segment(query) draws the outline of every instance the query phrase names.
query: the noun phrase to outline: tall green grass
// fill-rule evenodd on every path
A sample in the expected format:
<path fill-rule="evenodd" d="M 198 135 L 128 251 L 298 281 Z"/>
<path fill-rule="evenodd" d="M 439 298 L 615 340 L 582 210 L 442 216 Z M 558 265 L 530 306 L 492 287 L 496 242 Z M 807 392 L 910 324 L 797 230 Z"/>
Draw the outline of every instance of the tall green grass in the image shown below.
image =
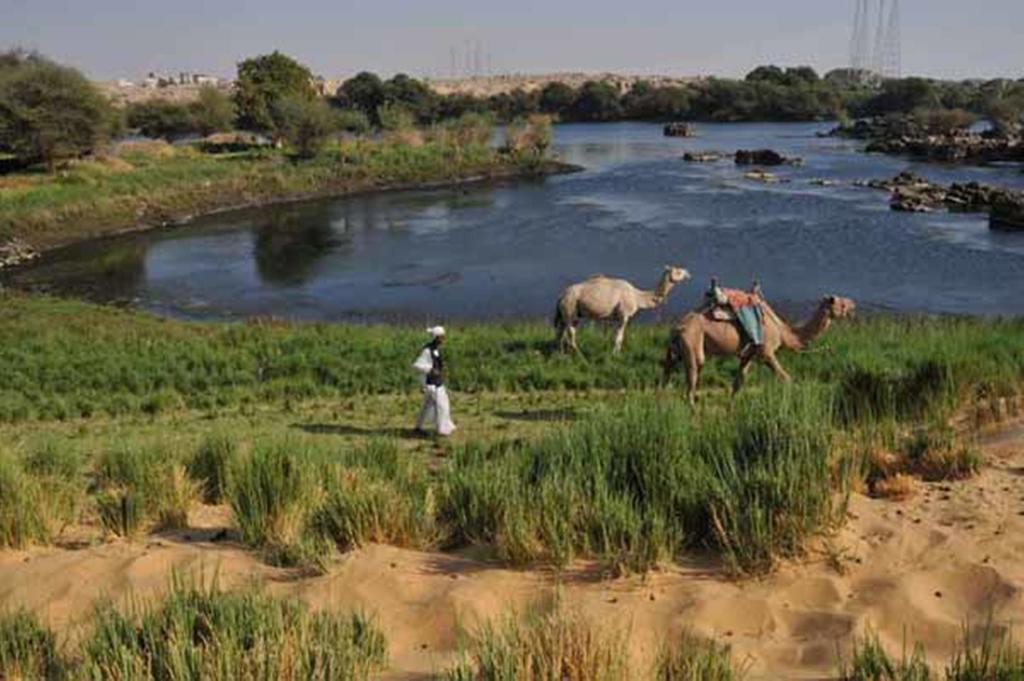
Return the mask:
<path fill-rule="evenodd" d="M 96 607 L 85 638 L 74 648 L 60 651 L 54 635 L 26 611 L 0 616 L 0 678 L 57 681 L 95 681 L 114 679 L 138 681 L 307 681 L 361 680 L 375 678 L 387 662 L 386 638 L 372 619 L 361 613 L 311 612 L 298 601 L 274 598 L 254 589 L 233 592 L 221 591 L 216 583 L 174 574 L 167 594 L 155 602 L 121 609 L 106 601 Z"/>
<path fill-rule="evenodd" d="M 477 681 L 483 679 L 498 681 L 625 681 L 638 678 L 630 664 L 626 633 L 613 627 L 598 627 L 559 601 L 552 606 L 536 606 L 522 615 L 514 612 L 495 622 L 485 622 L 465 646 L 462 661 L 447 671 L 443 678 L 449 681 Z"/>
<path fill-rule="evenodd" d="M 294 439 L 257 445 L 250 456 L 241 460 L 232 473 L 228 496 L 243 541 L 264 551 L 273 562 L 287 565 L 318 562 L 328 550 L 321 536 L 312 530 L 315 513 L 322 506 L 324 493 L 319 470 L 302 444 Z"/>
<path fill-rule="evenodd" d="M 628 401 L 618 408 L 599 411 L 592 420 L 559 431 L 533 444 L 488 448 L 468 447 L 456 453 L 439 510 L 454 543 L 492 544 L 504 558 L 520 563 L 541 561 L 563 566 L 577 556 L 596 556 L 625 571 L 646 571 L 663 559 L 673 558 L 688 548 L 711 547 L 721 550 L 732 568 L 743 573 L 767 571 L 779 557 L 799 554 L 806 537 L 836 519 L 835 481 L 844 477 L 836 471 L 832 455 L 832 405 L 827 392 L 811 388 L 774 390 L 741 398 L 730 412 L 695 415 L 677 402 L 661 403 L 647 399 Z"/>
<path fill-rule="evenodd" d="M 865 637 L 854 640 L 852 659 L 848 667 L 844 661 L 840 665 L 840 677 L 842 681 L 928 681 L 933 677 L 925 659 L 923 648 L 917 645 L 909 656 L 905 651 L 900 659 L 895 660 L 885 651 L 876 633 L 868 633 Z"/>
<path fill-rule="evenodd" d="M 142 607 L 127 613 L 107 603 L 96 610 L 93 634 L 82 644 L 84 677 L 94 679 L 204 679 L 217 680 L 252 679 L 299 680 L 370 679 L 386 662 L 386 639 L 371 620 L 359 613 L 341 615 L 323 612 L 312 613 L 295 601 L 272 598 L 257 591 L 221 592 L 215 583 L 207 586 L 177 575 L 168 594 L 154 606 Z"/>
<path fill-rule="evenodd" d="M 325 534 L 343 551 L 371 542 L 421 549 L 433 547 L 442 537 L 436 514 L 435 487 L 421 460 L 400 451 L 393 441 L 380 440 L 363 447 L 345 450 L 334 457 L 325 474 L 325 499 L 317 515 L 318 530 Z"/>
<path fill-rule="evenodd" d="M 32 544 L 46 544 L 52 542 L 64 527 L 76 521 L 85 497 L 84 480 L 80 479 L 80 462 L 76 455 L 66 454 L 60 446 L 48 442 L 31 451 L 26 457 L 0 449 L 0 548 L 24 548 Z"/>
<path fill-rule="evenodd" d="M 991 618 L 979 632 L 966 625 L 950 662 L 941 676 L 932 672 L 925 655 L 924 647 L 917 643 L 909 655 L 905 650 L 899 659 L 895 659 L 886 652 L 875 633 L 870 632 L 864 637 L 854 639 L 851 663 L 840 660 L 840 677 L 842 681 L 929 681 L 934 678 L 942 678 L 946 681 L 1018 681 L 1024 678 L 1024 651 L 1003 628 L 995 626 Z"/>
<path fill-rule="evenodd" d="M 688 632 L 684 632 L 676 639 L 671 641 L 664 646 L 659 656 L 654 677 L 656 681 L 737 681 L 744 677 L 744 670 L 733 663 L 729 646 L 701 639 Z"/>
<path fill-rule="evenodd" d="M 96 463 L 95 481 L 99 491 L 96 497 L 97 510 L 103 527 L 121 536 L 132 537 L 152 526 L 162 529 L 174 529 L 187 527 L 189 509 L 198 496 L 198 487 L 186 474 L 183 466 L 164 447 L 123 445 L 102 451 Z"/>
<path fill-rule="evenodd" d="M 424 340 L 419 327 L 306 324 L 204 324 L 163 320 L 146 314 L 57 299 L 0 293 L 0 374 L 6 378 L 0 390 L 0 421 L 156 413 L 183 407 L 206 410 L 318 398 L 348 398 L 364 394 L 403 393 L 416 389 L 412 375 L 404 369 Z M 849 424 L 889 418 L 905 421 L 935 415 L 968 400 L 1017 394 L 1024 376 L 1024 321 L 877 319 L 838 324 L 805 355 L 784 354 L 781 359 L 799 383 L 818 382 L 835 389 L 839 415 Z M 504 391 L 653 389 L 658 385 L 667 332 L 664 326 L 639 325 L 632 329 L 622 357 L 610 356 L 610 335 L 585 327 L 580 336 L 588 361 L 552 351 L 553 330 L 541 323 L 482 323 L 453 328 L 449 339 L 450 383 L 456 392 Z M 711 390 L 729 387 L 736 362 L 716 359 L 707 366 L 701 387 Z M 775 381 L 765 369 L 755 369 L 750 387 Z"/>
<path fill-rule="evenodd" d="M 216 504 L 226 501 L 231 471 L 239 455 L 237 441 L 228 433 L 218 432 L 205 437 L 187 464 L 187 470 L 190 476 L 201 485 L 204 502 Z"/>
<path fill-rule="evenodd" d="M 27 611 L 20 610 L 15 612 L 0 613 L 0 679 L 20 680 L 57 681 L 65 677 L 67 670 L 53 633 L 41 625 L 35 617 Z"/>
<path fill-rule="evenodd" d="M 434 487 L 421 461 L 400 453 L 394 441 L 375 441 L 361 447 L 341 448 L 290 438 L 258 444 L 250 456 L 241 458 L 232 470 L 228 496 L 244 542 L 264 550 L 274 562 L 323 568 L 332 549 L 350 550 L 370 541 L 423 549 L 435 545 L 441 536 L 436 513 Z"/>

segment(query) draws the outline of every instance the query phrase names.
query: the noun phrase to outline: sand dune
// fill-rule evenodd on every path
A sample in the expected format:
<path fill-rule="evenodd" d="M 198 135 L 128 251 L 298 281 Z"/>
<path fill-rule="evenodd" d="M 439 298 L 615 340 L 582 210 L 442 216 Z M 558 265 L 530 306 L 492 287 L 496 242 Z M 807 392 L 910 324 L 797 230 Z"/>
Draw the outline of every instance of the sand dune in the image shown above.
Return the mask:
<path fill-rule="evenodd" d="M 210 543 L 208 532 L 192 531 L 130 543 L 115 542 L 76 550 L 54 548 L 0 553 L 0 605 L 25 605 L 72 638 L 80 632 L 96 597 L 145 598 L 161 591 L 172 569 L 217 571 L 226 587 L 260 579 L 271 592 L 298 597 L 317 608 L 360 607 L 375 613 L 390 639 L 391 679 L 421 679 L 450 663 L 458 646 L 458 629 L 525 605 L 558 588 L 566 600 L 595 620 L 629 628 L 637 665 L 650 658 L 663 638 L 686 627 L 731 644 L 736 658 L 747 663 L 751 679 L 816 679 L 834 677 L 837 649 L 847 649 L 852 636 L 872 627 L 888 647 L 898 654 L 905 640 L 923 642 L 933 663 L 946 664 L 966 618 L 982 623 L 991 609 L 1002 626 L 1019 626 L 1024 618 L 1024 428 L 986 443 L 987 466 L 979 477 L 962 483 L 921 484 L 916 497 L 900 503 L 854 497 L 847 525 L 833 539 L 821 543 L 802 564 L 788 565 L 766 580 L 730 581 L 714 560 L 697 558 L 645 578 L 606 579 L 593 565 L 581 564 L 559 578 L 548 572 L 510 570 L 472 556 L 417 552 L 375 545 L 347 554 L 327 576 L 309 578 L 261 564 L 252 554 L 228 542 Z M 213 513 L 196 524 L 224 523 L 222 514 Z"/>

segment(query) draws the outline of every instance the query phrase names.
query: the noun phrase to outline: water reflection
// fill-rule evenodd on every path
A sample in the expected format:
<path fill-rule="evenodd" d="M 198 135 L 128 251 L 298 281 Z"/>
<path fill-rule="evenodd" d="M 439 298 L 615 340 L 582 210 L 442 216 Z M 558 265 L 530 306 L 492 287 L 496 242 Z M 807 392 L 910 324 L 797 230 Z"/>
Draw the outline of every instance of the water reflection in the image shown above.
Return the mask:
<path fill-rule="evenodd" d="M 254 228 L 253 256 L 259 276 L 263 282 L 284 287 L 301 286 L 314 277 L 319 263 L 329 254 L 347 255 L 353 252 L 351 242 L 344 233 L 346 223 L 332 221 L 330 206 L 326 204 L 316 203 L 307 206 L 279 208 L 273 210 L 268 220 Z"/>

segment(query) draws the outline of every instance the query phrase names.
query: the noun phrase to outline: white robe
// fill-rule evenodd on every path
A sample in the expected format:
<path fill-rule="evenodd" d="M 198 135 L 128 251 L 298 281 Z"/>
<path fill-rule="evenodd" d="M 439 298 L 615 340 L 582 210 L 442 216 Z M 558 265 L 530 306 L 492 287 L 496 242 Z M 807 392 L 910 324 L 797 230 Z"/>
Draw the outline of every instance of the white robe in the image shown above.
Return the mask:
<path fill-rule="evenodd" d="M 413 364 L 413 368 L 421 374 L 421 386 L 424 396 L 423 403 L 416 422 L 416 429 L 423 429 L 428 421 L 434 426 L 439 434 L 446 436 L 451 434 L 456 428 L 451 418 L 449 397 L 445 387 L 429 385 L 426 382 L 427 374 L 433 369 L 433 360 L 430 349 L 425 347 Z"/>

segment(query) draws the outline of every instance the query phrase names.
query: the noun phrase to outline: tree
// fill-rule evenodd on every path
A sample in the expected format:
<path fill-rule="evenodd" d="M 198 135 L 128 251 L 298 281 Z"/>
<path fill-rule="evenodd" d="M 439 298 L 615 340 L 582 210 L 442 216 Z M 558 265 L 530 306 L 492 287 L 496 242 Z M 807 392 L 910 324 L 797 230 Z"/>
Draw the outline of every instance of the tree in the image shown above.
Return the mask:
<path fill-rule="evenodd" d="M 384 97 L 386 102 L 399 104 L 411 112 L 420 123 L 430 123 L 436 118 L 438 103 L 438 95 L 424 83 L 405 74 L 398 74 L 384 84 Z"/>
<path fill-rule="evenodd" d="M 197 124 L 190 106 L 165 100 L 152 100 L 129 104 L 126 114 L 127 125 L 131 128 L 139 131 L 142 135 L 152 138 L 162 138 L 170 141 L 197 132 Z"/>
<path fill-rule="evenodd" d="M 605 81 L 587 81 L 581 88 L 571 108 L 571 116 L 577 120 L 590 121 L 603 121 L 620 119 L 623 114 L 618 91 L 613 85 Z"/>
<path fill-rule="evenodd" d="M 283 109 L 277 105 L 286 99 L 313 100 L 316 95 L 311 70 L 290 57 L 276 51 L 268 55 L 261 55 L 238 63 L 235 96 L 239 124 L 243 128 L 280 134 L 281 129 L 280 121 L 275 119 L 274 113 Z"/>
<path fill-rule="evenodd" d="M 545 85 L 540 94 L 539 107 L 542 112 L 552 114 L 560 114 L 566 112 L 572 105 L 576 97 L 576 93 L 573 88 L 564 83 L 555 81 Z"/>
<path fill-rule="evenodd" d="M 212 86 L 203 86 L 199 92 L 197 100 L 190 105 L 190 109 L 196 130 L 202 135 L 206 136 L 216 132 L 230 131 L 234 126 L 236 113 L 234 104 L 229 96 Z"/>
<path fill-rule="evenodd" d="M 786 83 L 786 78 L 784 72 L 780 67 L 773 65 L 761 65 L 756 68 L 747 74 L 745 78 L 746 82 L 769 82 L 781 84 Z"/>
<path fill-rule="evenodd" d="M 36 54 L 9 52 L 0 57 L 0 151 L 12 154 L 25 164 L 43 162 L 52 170 L 58 162 L 83 155 L 91 151 L 108 135 L 112 119 L 109 103 L 95 87 L 76 69 L 59 65 Z"/>
<path fill-rule="evenodd" d="M 337 92 L 337 96 L 342 106 L 362 110 L 374 124 L 379 124 L 377 110 L 387 102 L 387 92 L 384 84 L 376 74 L 364 71 L 344 82 Z"/>
<path fill-rule="evenodd" d="M 926 79 L 915 77 L 888 80 L 883 83 L 881 91 L 866 104 L 870 114 L 901 113 L 908 113 L 916 109 L 928 109 L 937 107 L 939 103 L 936 89 L 933 83 Z"/>
<path fill-rule="evenodd" d="M 297 155 L 301 158 L 307 159 L 316 156 L 323 146 L 330 134 L 338 130 L 338 120 L 328 104 L 321 99 L 310 99 L 292 96 L 283 98 L 275 102 L 273 116 L 278 126 L 278 130 L 285 140 L 294 147 Z"/>
<path fill-rule="evenodd" d="M 802 83 L 807 84 L 817 83 L 820 79 L 818 74 L 811 66 L 799 66 L 785 69 L 785 83 L 791 85 L 797 85 Z"/>

